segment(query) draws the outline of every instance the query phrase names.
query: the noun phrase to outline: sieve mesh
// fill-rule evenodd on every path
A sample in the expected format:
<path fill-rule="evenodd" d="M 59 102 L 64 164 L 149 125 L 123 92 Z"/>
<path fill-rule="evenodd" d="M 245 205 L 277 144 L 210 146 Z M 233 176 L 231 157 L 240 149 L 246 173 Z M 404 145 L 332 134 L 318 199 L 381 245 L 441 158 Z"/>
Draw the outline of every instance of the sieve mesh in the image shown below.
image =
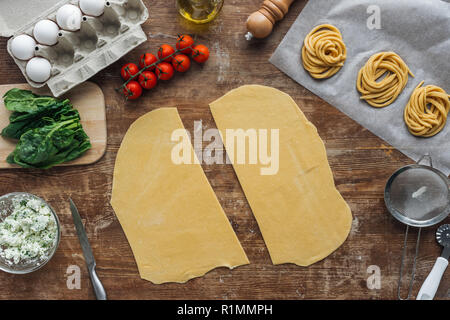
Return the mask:
<path fill-rule="evenodd" d="M 428 221 L 441 214 L 445 211 L 449 204 L 449 190 L 448 185 L 444 179 L 438 174 L 431 170 L 419 167 L 411 167 L 404 171 L 398 174 L 392 182 L 389 190 L 390 196 L 389 202 L 391 207 L 396 209 L 402 215 L 408 218 L 418 221 Z"/>

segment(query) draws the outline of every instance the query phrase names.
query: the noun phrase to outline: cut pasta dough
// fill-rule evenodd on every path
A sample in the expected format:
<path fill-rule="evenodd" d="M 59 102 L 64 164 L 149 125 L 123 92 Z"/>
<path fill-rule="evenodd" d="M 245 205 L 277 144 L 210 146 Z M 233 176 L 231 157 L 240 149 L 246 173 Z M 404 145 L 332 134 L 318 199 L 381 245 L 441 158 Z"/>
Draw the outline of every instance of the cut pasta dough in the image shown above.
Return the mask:
<path fill-rule="evenodd" d="M 302 60 L 304 68 L 308 71 L 313 78 L 320 79 L 329 78 L 338 72 L 344 64 L 346 57 L 346 47 L 343 41 L 341 33 L 335 26 L 328 24 L 324 24 L 316 27 L 306 36 L 302 49 Z"/>
<path fill-rule="evenodd" d="M 189 164 L 175 164 L 171 157 L 172 151 L 177 142 L 171 139 L 173 132 L 181 130 L 183 137 L 187 140 L 192 155 L 193 150 L 176 108 L 161 108 L 144 115 L 131 125 L 123 140 L 116 159 L 111 203 L 127 237 L 135 257 L 141 278 L 145 279 L 157 284 L 168 282 L 185 282 L 189 279 L 203 275 L 211 269 L 222 266 L 232 268 L 249 262 L 199 163 Z"/>
<path fill-rule="evenodd" d="M 422 87 L 424 80 L 415 88 L 404 111 L 404 120 L 411 134 L 416 136 L 429 137 L 433 136 L 440 132 L 445 126 L 450 107 L 449 95 L 441 88 L 434 85 L 429 85 Z"/>
<path fill-rule="evenodd" d="M 364 66 L 359 71 L 357 79 L 357 89 L 361 94 L 360 99 L 366 100 L 369 105 L 379 108 L 386 107 L 396 100 L 405 87 L 408 81 L 408 74 L 414 77 L 414 76 L 406 64 L 401 58 L 400 56 L 393 52 L 381 52 L 371 56 Z"/>
<path fill-rule="evenodd" d="M 247 85 L 231 91 L 209 105 L 217 126 L 221 132 L 229 158 L 233 161 L 232 155 L 243 151 L 231 150 L 227 129 L 248 131 L 249 130 L 279 130 L 279 170 L 274 174 L 261 175 L 261 168 L 267 166 L 260 161 L 255 165 L 233 163 L 234 168 L 260 229 L 274 264 L 293 263 L 302 266 L 308 266 L 326 257 L 339 247 L 346 240 L 351 227 L 352 215 L 349 207 L 335 187 L 332 173 L 327 160 L 326 151 L 314 125 L 310 123 L 289 95 L 273 88 L 256 85 Z"/>

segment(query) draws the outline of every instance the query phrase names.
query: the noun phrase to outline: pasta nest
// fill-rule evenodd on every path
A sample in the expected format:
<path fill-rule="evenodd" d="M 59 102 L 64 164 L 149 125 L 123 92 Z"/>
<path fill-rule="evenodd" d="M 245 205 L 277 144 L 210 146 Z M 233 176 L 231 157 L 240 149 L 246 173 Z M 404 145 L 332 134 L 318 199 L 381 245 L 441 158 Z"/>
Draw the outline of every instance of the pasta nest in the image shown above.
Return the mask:
<path fill-rule="evenodd" d="M 302 48 L 302 58 L 303 66 L 310 74 L 313 78 L 320 79 L 329 78 L 339 71 L 346 59 L 346 47 L 343 41 L 340 31 L 332 25 L 328 24 L 324 24 L 316 27 L 308 34 L 304 40 L 304 44 Z"/>
<path fill-rule="evenodd" d="M 405 87 L 408 81 L 408 74 L 414 77 L 414 76 L 406 64 L 401 58 L 400 56 L 393 52 L 381 52 L 371 56 L 365 65 L 359 71 L 357 79 L 357 89 L 361 94 L 360 98 L 365 100 L 370 105 L 379 108 L 387 106 L 394 102 Z"/>
<path fill-rule="evenodd" d="M 422 86 L 424 82 L 423 80 L 415 89 L 412 94 L 409 101 L 404 110 L 404 119 L 410 133 L 416 136 L 429 137 L 434 136 L 444 128 L 450 108 L 449 95 L 440 87 L 433 85 Z"/>

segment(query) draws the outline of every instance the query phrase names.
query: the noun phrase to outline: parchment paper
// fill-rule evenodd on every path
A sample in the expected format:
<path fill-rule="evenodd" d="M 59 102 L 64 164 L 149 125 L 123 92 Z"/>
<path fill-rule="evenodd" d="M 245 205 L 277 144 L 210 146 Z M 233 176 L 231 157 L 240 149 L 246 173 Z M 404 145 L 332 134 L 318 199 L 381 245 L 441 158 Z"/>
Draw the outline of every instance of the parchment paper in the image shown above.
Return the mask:
<path fill-rule="evenodd" d="M 430 138 L 418 138 L 409 133 L 403 119 L 403 111 L 413 90 L 424 79 L 426 84 L 438 85 L 450 94 L 450 3 L 439 0 L 324 0 L 310 0 L 296 20 L 269 61 L 303 86 L 328 102 L 406 155 L 416 161 L 426 152 L 432 156 L 434 167 L 450 175 L 450 120 L 440 133 Z M 400 55 L 414 73 L 415 78 L 410 77 L 407 85 L 402 93 L 392 105 L 381 109 L 371 107 L 364 100 L 360 100 L 360 95 L 356 88 L 357 73 L 370 57 L 379 51 L 393 51 Z M 304 38 L 313 27 L 327 22 L 340 29 L 347 48 L 347 59 L 343 68 L 334 76 L 325 80 L 315 80 L 304 70 L 301 60 L 301 50 Z M 367 11 L 370 5 L 380 7 L 381 29 L 370 30 L 367 25 L 367 20 L 372 14 Z"/>

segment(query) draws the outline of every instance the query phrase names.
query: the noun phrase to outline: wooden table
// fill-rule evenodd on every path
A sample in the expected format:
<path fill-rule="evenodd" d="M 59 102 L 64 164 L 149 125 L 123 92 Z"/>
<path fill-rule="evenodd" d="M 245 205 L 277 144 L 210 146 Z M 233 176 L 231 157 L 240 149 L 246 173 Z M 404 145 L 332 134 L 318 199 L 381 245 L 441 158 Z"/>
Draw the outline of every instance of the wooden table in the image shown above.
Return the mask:
<path fill-rule="evenodd" d="M 150 18 L 143 26 L 149 41 L 91 79 L 102 87 L 106 98 L 108 129 L 108 145 L 106 154 L 97 164 L 87 166 L 55 168 L 47 171 L 17 169 L 0 171 L 0 194 L 16 191 L 27 191 L 43 197 L 57 210 L 62 226 L 62 239 L 56 255 L 43 269 L 28 275 L 13 275 L 0 272 L 0 299 L 93 299 L 94 295 L 70 213 L 68 198 L 74 199 L 84 220 L 97 262 L 97 271 L 111 299 L 395 299 L 403 237 L 405 227 L 391 218 L 384 206 L 383 193 L 386 180 L 396 169 L 413 161 L 289 78 L 268 62 L 270 56 L 304 6 L 307 1 L 297 0 L 284 20 L 277 25 L 272 35 L 264 41 L 247 42 L 244 38 L 246 17 L 260 6 L 260 0 L 242 1 L 226 0 L 222 11 L 217 19 L 209 25 L 196 28 L 186 23 L 178 14 L 172 1 L 145 1 L 150 11 Z M 306 268 L 290 264 L 273 266 L 260 232 L 231 165 L 203 165 L 205 172 L 251 262 L 232 271 L 225 268 L 215 269 L 202 277 L 191 280 L 185 284 L 170 284 L 156 285 L 140 279 L 133 255 L 120 225 L 110 205 L 113 166 L 120 143 L 130 124 L 140 116 L 159 107 L 176 106 L 187 129 L 192 132 L 194 120 L 202 120 L 205 128 L 216 127 L 207 104 L 228 91 L 244 84 L 260 84 L 274 87 L 291 95 L 306 115 L 316 126 L 325 143 L 337 187 L 351 207 L 354 218 L 351 232 L 346 242 L 335 252 L 326 259 Z M 203 68 L 195 64 L 187 74 L 178 75 L 168 83 L 163 83 L 136 102 L 126 102 L 114 89 L 122 84 L 118 69 L 126 62 L 137 62 L 140 54 L 146 51 L 155 52 L 161 43 L 175 44 L 174 36 L 181 33 L 197 34 L 199 42 L 206 44 L 211 50 L 211 58 Z M 424 229 L 413 292 L 416 294 L 441 250 L 434 238 L 435 228 Z M 24 79 L 6 50 L 6 39 L 0 39 L 0 84 L 21 83 Z M 81 268 L 81 289 L 67 289 L 67 270 L 72 264 Z M 367 288 L 368 266 L 379 266 L 381 274 L 381 289 Z M 450 299 L 450 277 L 447 272 L 435 297 L 441 299 Z M 416 230 L 408 240 L 410 258 L 413 254 Z M 405 288 L 409 278 L 404 278 Z"/>

